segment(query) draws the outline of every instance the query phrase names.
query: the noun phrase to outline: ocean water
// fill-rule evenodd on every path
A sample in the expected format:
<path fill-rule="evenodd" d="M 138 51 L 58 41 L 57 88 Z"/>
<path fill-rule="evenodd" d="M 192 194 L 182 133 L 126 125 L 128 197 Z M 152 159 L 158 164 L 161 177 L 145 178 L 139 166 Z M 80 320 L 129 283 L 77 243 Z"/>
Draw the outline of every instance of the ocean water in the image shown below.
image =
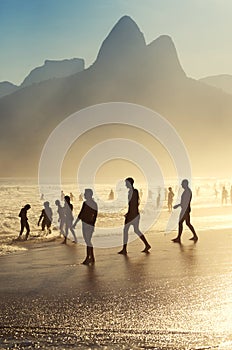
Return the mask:
<path fill-rule="evenodd" d="M 188 236 L 184 234 L 184 244 L 179 246 L 171 243 L 165 228 L 170 217 L 165 199 L 164 189 L 161 189 L 161 207 L 157 208 L 156 200 L 159 188 L 154 185 L 152 198 L 147 201 L 146 188 L 143 184 L 138 184 L 137 188 L 143 190 L 141 205 L 141 222 L 146 215 L 157 217 L 149 232 L 154 236 L 152 254 L 137 254 L 141 242 L 135 241 L 134 251 L 130 248 L 128 259 L 106 249 L 96 251 L 97 263 L 92 267 L 87 267 L 80 264 L 84 250 L 78 244 L 73 250 L 71 245 L 65 248 L 62 244 L 53 245 L 52 254 L 48 256 L 50 249 L 40 249 L 38 254 L 32 249 L 33 243 L 47 246 L 50 240 L 57 240 L 59 236 L 57 217 L 52 195 L 41 200 L 38 186 L 34 180 L 2 179 L 0 188 L 1 204 L 0 248 L 1 254 L 1 275 L 4 282 L 0 289 L 0 349 L 32 349 L 133 350 L 232 350 L 232 342 L 231 235 L 230 230 L 232 222 L 232 206 L 229 200 L 226 205 L 221 204 L 221 190 L 224 183 L 229 191 L 231 185 L 229 180 L 198 179 L 193 182 L 192 220 L 201 240 L 196 244 L 187 240 Z M 95 244 L 107 242 L 112 246 L 121 244 L 123 219 L 127 208 L 127 191 L 123 185 L 114 190 L 118 200 L 114 201 L 107 200 L 112 184 L 97 184 L 95 190 L 94 196 L 99 205 L 99 214 L 95 235 Z M 27 248 L 14 241 L 19 231 L 19 211 L 28 201 L 32 207 L 28 214 L 31 227 L 30 248 L 23 258 L 21 254 L 13 255 L 14 266 L 10 267 L 12 256 L 6 256 Z M 51 199 L 54 216 L 51 235 L 43 235 L 37 224 L 44 200 Z M 76 217 L 82 204 L 78 197 L 79 193 L 74 182 L 63 184 L 65 194 L 72 192 L 75 196 L 73 203 Z M 181 193 L 174 182 L 168 181 L 165 186 L 172 185 L 177 198 Z M 76 231 L 78 241 L 81 242 L 81 230 L 79 225 Z M 112 236 L 110 229 L 119 226 Z M 102 233 L 100 229 L 108 226 L 107 232 Z M 217 198 L 215 192 L 215 182 L 219 193 Z M 196 193 L 196 187 L 200 187 L 200 192 Z M 8 283 L 6 274 L 10 274 Z M 52 186 L 49 193 L 53 193 Z"/>
<path fill-rule="evenodd" d="M 3 255 L 27 249 L 17 244 L 16 239 L 19 233 L 20 227 L 20 220 L 18 216 L 20 210 L 26 203 L 30 203 L 31 208 L 28 212 L 31 233 L 29 238 L 30 242 L 45 242 L 60 237 L 57 209 L 54 203 L 56 199 L 60 199 L 60 187 L 50 185 L 43 199 L 40 190 L 35 179 L 0 179 L 0 212 L 1 216 L 0 229 L 0 255 Z M 227 204 L 221 205 L 221 194 L 222 186 L 225 185 L 230 195 L 231 184 L 230 179 L 194 179 L 192 187 L 193 194 L 192 207 L 192 221 L 197 231 L 208 230 L 223 229 L 230 228 L 232 224 L 232 207 L 229 195 Z M 94 188 L 94 197 L 98 204 L 99 209 L 96 227 L 94 235 L 94 245 L 97 247 L 106 247 L 121 246 L 121 241 L 124 218 L 127 208 L 127 191 L 123 181 L 115 186 L 111 184 L 96 184 Z M 141 231 L 146 232 L 149 228 L 149 232 L 169 234 L 166 229 L 170 216 L 167 209 L 167 202 L 165 199 L 165 189 L 156 184 L 150 189 L 152 193 L 148 199 L 148 188 L 143 184 L 138 184 L 136 187 L 142 192 L 140 208 L 141 218 Z M 48 235 L 42 233 L 41 227 L 36 226 L 45 200 L 49 201 L 53 211 L 52 233 Z M 88 185 L 78 188 L 76 183 L 70 180 L 66 182 L 62 185 L 62 190 L 67 194 L 73 193 L 74 216 L 75 218 L 78 214 L 83 202 L 79 200 L 79 196 Z M 172 186 L 175 194 L 174 203 L 179 201 L 181 193 L 181 187 L 177 185 L 175 181 L 172 179 L 166 182 L 166 188 Z M 83 243 L 81 228 L 80 223 L 76 230 L 76 235 L 79 242 Z M 173 230 L 176 230 L 178 219 L 178 211 L 174 211 L 173 226 Z M 108 200 L 110 189 L 113 189 L 115 197 L 114 200 Z M 159 191 L 161 195 L 160 205 L 157 206 L 157 198 Z M 130 240 L 134 240 L 137 236 L 131 233 Z M 217 191 L 217 197 L 215 193 L 215 188 Z"/>

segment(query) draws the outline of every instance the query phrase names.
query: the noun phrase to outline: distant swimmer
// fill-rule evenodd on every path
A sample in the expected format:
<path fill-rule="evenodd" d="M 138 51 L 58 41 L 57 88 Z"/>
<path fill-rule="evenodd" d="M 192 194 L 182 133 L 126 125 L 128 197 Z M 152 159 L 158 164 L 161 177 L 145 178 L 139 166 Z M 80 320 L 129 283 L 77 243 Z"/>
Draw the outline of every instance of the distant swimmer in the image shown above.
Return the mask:
<path fill-rule="evenodd" d="M 168 191 L 168 211 L 170 212 L 172 211 L 172 207 L 173 203 L 174 193 L 171 186 L 170 188 L 169 186 Z"/>
<path fill-rule="evenodd" d="M 20 211 L 19 215 L 18 215 L 21 219 L 21 229 L 18 238 L 21 238 L 22 235 L 25 227 L 26 230 L 26 233 L 25 240 L 27 240 L 30 232 L 30 227 L 28 221 L 27 215 L 27 211 L 31 208 L 30 204 L 26 204 Z"/>
<path fill-rule="evenodd" d="M 114 200 L 114 192 L 112 188 L 109 194 L 108 199 L 109 200 Z"/>
<path fill-rule="evenodd" d="M 222 189 L 221 199 L 222 205 L 225 204 L 227 204 L 228 195 L 228 191 L 226 189 L 224 185 Z"/>
<path fill-rule="evenodd" d="M 65 195 L 62 189 L 61 194 L 61 202 L 65 201 L 64 200 Z"/>
<path fill-rule="evenodd" d="M 44 210 L 43 208 L 40 217 L 38 221 L 38 226 L 40 226 L 41 219 L 42 221 L 41 228 L 42 226 L 42 231 L 45 231 L 45 228 L 47 228 L 49 235 L 51 232 L 52 215 L 53 216 L 52 210 L 49 205 L 49 202 L 47 201 L 45 202 L 44 203 Z"/>
<path fill-rule="evenodd" d="M 74 221 L 73 212 L 73 205 L 71 204 L 71 200 L 69 195 L 68 197 L 67 194 L 64 198 L 64 207 L 65 225 L 65 234 L 64 241 L 61 243 L 66 244 L 69 231 L 70 230 L 73 236 L 73 243 L 77 243 L 77 241 L 74 229 L 73 228 L 73 219 Z"/>
<path fill-rule="evenodd" d="M 57 200 L 56 199 L 55 204 L 57 207 L 58 218 L 59 226 L 60 233 L 64 236 L 65 236 L 64 228 L 65 220 L 64 207 L 61 206 L 61 204 L 59 200 Z"/>
<path fill-rule="evenodd" d="M 156 207 L 159 208 L 160 206 L 161 195 L 159 191 L 156 201 Z"/>
<path fill-rule="evenodd" d="M 193 234 L 193 237 L 189 239 L 192 240 L 196 242 L 198 239 L 198 237 L 193 226 L 192 226 L 190 222 L 191 202 L 192 196 L 192 192 L 188 185 L 188 180 L 184 179 L 181 184 L 184 190 L 181 196 L 181 203 L 174 206 L 173 208 L 176 209 L 181 206 L 181 211 L 179 217 L 179 219 L 178 236 L 171 240 L 175 243 L 180 243 L 181 241 L 181 237 L 183 229 L 183 222 L 185 221 L 187 225 Z"/>
<path fill-rule="evenodd" d="M 145 248 L 142 252 L 148 253 L 151 248 L 150 244 L 147 241 L 145 237 L 139 228 L 140 215 L 139 212 L 139 205 L 140 203 L 138 190 L 134 188 L 133 183 L 134 185 L 134 179 L 130 177 L 125 180 L 125 184 L 128 189 L 129 189 L 128 194 L 128 211 L 126 215 L 125 214 L 125 219 L 123 235 L 123 246 L 122 250 L 117 253 L 120 254 L 127 255 L 128 234 L 130 226 L 133 226 L 135 232 L 143 242 L 145 244 Z"/>
<path fill-rule="evenodd" d="M 69 196 L 71 201 L 74 201 L 75 197 L 71 191 Z"/>
<path fill-rule="evenodd" d="M 98 209 L 97 203 L 94 201 L 93 196 L 93 191 L 90 189 L 85 189 L 84 196 L 86 200 L 83 202 L 81 210 L 73 226 L 74 229 L 76 225 L 81 219 L 82 223 L 82 229 L 83 237 L 85 241 L 86 245 L 86 257 L 82 264 L 87 265 L 96 263 L 95 262 L 94 252 L 92 242 L 92 237 L 94 230 L 96 219 L 97 219 Z"/>

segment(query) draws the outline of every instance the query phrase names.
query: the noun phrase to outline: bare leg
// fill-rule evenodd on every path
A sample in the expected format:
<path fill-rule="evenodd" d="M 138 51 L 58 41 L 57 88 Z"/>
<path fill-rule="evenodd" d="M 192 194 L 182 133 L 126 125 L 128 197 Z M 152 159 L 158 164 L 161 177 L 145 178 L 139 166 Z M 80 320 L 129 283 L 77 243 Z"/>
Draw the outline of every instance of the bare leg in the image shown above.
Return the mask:
<path fill-rule="evenodd" d="M 124 225 L 123 236 L 123 246 L 122 250 L 118 252 L 118 254 L 127 255 L 127 247 L 128 237 L 128 233 L 130 225 L 130 223 L 129 225 L 128 223 Z"/>

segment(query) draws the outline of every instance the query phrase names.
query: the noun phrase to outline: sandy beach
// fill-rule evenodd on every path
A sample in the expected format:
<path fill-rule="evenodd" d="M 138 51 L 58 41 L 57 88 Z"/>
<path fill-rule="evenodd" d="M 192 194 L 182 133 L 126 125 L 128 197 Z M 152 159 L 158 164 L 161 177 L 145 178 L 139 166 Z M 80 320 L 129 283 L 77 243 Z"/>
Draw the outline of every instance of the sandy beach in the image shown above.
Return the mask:
<path fill-rule="evenodd" d="M 85 247 L 79 244 L 75 245 L 70 242 L 67 246 L 60 244 L 61 239 L 31 246 L 30 241 L 20 244 L 28 246 L 28 250 L 0 258 L 1 269 L 0 278 L 0 349 L 66 349 L 70 348 L 83 349 L 232 349 L 232 298 L 231 279 L 232 275 L 231 252 L 232 230 L 212 231 L 203 231 L 199 233 L 199 240 L 196 244 L 188 240 L 191 236 L 187 229 L 183 234 L 183 241 L 181 245 L 172 243 L 171 239 L 175 234 L 148 233 L 147 236 L 153 247 L 149 255 L 141 253 L 143 247 L 140 240 L 130 243 L 128 257 L 117 255 L 118 248 L 96 249 L 96 265 L 87 267 L 81 264 L 85 255 Z"/>

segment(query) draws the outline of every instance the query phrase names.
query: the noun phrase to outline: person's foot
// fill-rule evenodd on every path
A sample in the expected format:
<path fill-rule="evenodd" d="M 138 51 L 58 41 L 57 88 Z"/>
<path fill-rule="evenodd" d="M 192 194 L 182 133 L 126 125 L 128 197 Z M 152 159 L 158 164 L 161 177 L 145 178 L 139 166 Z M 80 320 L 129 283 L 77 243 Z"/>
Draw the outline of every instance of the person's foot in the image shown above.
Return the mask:
<path fill-rule="evenodd" d="M 198 241 L 198 237 L 196 236 L 191 237 L 189 240 L 191 240 L 195 242 Z"/>
<path fill-rule="evenodd" d="M 72 243 L 77 244 L 77 241 L 72 241 Z"/>
<path fill-rule="evenodd" d="M 95 262 L 95 258 L 89 258 L 89 262 L 90 264 L 94 264 Z"/>
<path fill-rule="evenodd" d="M 125 255 L 127 255 L 127 251 L 124 249 L 122 249 L 122 250 L 118 252 L 118 254 Z"/>
<path fill-rule="evenodd" d="M 81 263 L 84 265 L 89 265 L 90 264 L 90 260 L 91 259 L 87 258 Z"/>
<path fill-rule="evenodd" d="M 144 249 L 145 250 L 141 250 L 143 251 L 141 252 L 148 253 L 151 248 L 152 247 L 148 244 Z"/>
<path fill-rule="evenodd" d="M 172 242 L 176 243 L 180 243 L 181 242 L 179 237 L 175 237 L 177 238 L 172 239 Z"/>
<path fill-rule="evenodd" d="M 62 244 L 66 244 L 66 240 L 65 240 L 60 243 Z"/>

